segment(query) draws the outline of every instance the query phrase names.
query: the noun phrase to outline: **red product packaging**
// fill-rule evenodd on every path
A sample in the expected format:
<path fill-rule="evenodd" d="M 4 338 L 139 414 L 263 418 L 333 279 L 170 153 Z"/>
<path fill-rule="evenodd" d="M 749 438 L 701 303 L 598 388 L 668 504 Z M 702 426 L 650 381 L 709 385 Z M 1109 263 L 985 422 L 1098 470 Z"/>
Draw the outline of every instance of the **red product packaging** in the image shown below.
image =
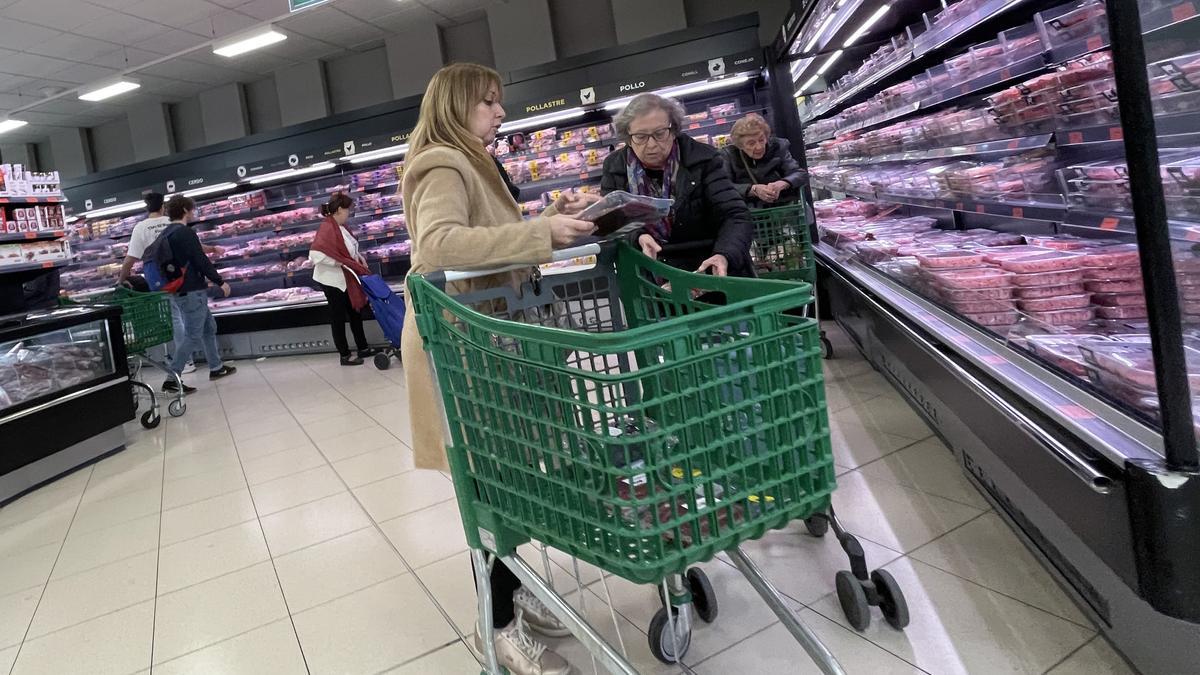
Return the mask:
<path fill-rule="evenodd" d="M 977 314 L 1003 312 L 1011 312 L 1014 308 L 1014 302 L 1010 299 L 996 299 L 994 300 L 984 300 L 964 302 L 952 302 L 951 304 L 955 310 L 968 315 Z"/>
<path fill-rule="evenodd" d="M 1026 338 L 1026 343 L 1034 353 L 1066 371 L 1084 378 L 1087 374 L 1084 357 L 1080 348 L 1080 344 L 1085 341 L 1094 342 L 1104 342 L 1110 339 L 1097 335 L 1073 335 L 1069 336 L 1055 335 L 1031 335 Z"/>

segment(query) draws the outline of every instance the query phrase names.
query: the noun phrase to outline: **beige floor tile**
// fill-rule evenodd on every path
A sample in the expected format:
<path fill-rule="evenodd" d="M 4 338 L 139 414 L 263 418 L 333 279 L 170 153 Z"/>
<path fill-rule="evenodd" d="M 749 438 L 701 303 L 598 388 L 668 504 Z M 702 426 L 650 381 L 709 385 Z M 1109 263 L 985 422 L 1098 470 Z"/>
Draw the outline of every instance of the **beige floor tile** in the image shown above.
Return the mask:
<path fill-rule="evenodd" d="M 649 650 L 647 637 L 643 630 L 618 614 L 617 619 L 618 626 L 614 627 L 612 618 L 608 608 L 598 596 L 589 591 L 585 591 L 586 607 L 581 607 L 578 593 L 574 592 L 563 595 L 568 603 L 611 645 L 619 650 L 618 631 L 628 651 L 629 661 L 638 673 L 645 675 L 677 675 L 681 670 L 675 666 L 669 666 L 658 661 Z M 579 673 L 592 673 L 591 659 L 584 645 L 573 637 L 544 640 L 550 647 L 567 659 Z M 686 655 L 684 661 L 688 663 Z"/>
<path fill-rule="evenodd" d="M 839 384 L 850 389 L 866 394 L 875 395 L 896 395 L 896 390 L 883 376 L 876 372 L 872 371 L 845 377 L 838 380 Z"/>
<path fill-rule="evenodd" d="M 796 641 L 782 624 L 778 623 L 728 650 L 700 663 L 695 669 L 697 675 L 725 675 L 735 673 L 786 673 L 800 675 L 821 673 L 812 659 Z M 852 632 L 808 610 L 800 612 L 801 620 L 814 631 L 847 673 L 878 675 L 919 675 L 921 671 Z"/>
<path fill-rule="evenodd" d="M 148 488 L 85 505 L 81 505 L 71 525 L 70 533 L 74 535 L 105 529 L 157 513 L 161 510 L 163 497 L 163 487 L 158 484 Z"/>
<path fill-rule="evenodd" d="M 402 387 L 390 383 L 384 386 L 362 390 L 357 390 L 345 392 L 346 397 L 363 410 L 371 408 L 390 405 L 407 405 L 407 392 Z"/>
<path fill-rule="evenodd" d="M 21 644 L 25 636 L 43 591 L 42 587 L 34 587 L 0 597 L 0 649 Z"/>
<path fill-rule="evenodd" d="M 248 484 L 252 486 L 294 474 L 308 469 L 327 465 L 325 459 L 317 449 L 309 444 L 303 447 L 286 450 L 252 460 L 243 460 L 243 467 Z"/>
<path fill-rule="evenodd" d="M 234 448 L 235 446 L 231 432 L 227 427 L 202 433 L 185 435 L 173 434 L 166 450 L 167 456 L 175 456 L 193 453 L 204 453 L 215 452 Z"/>
<path fill-rule="evenodd" d="M 887 566 L 903 590 L 910 610 L 911 623 L 903 632 L 892 629 L 876 612 L 863 637 L 927 671 L 941 673 L 1042 673 L 1095 635 L 1095 631 L 1087 629 L 919 562 L 902 559 Z M 835 595 L 829 595 L 811 608 L 840 623 L 845 621 Z"/>
<path fill-rule="evenodd" d="M 188 654 L 177 659 L 156 665 L 153 672 L 163 675 L 206 675 L 219 673 L 225 675 L 302 675 L 307 673 L 303 656 L 290 620 L 284 619 Z"/>
<path fill-rule="evenodd" d="M 45 585 L 61 549 L 61 544 L 51 543 L 0 558 L 0 570 L 4 570 L 0 577 L 0 596 L 11 594 L 23 590 L 35 587 L 39 588 Z"/>
<path fill-rule="evenodd" d="M 334 470 L 322 461 L 322 465 L 283 477 L 251 486 L 255 507 L 261 517 L 319 499 L 345 492 L 346 488 Z"/>
<path fill-rule="evenodd" d="M 312 446 L 312 441 L 294 419 L 290 427 L 246 440 L 237 442 L 237 450 L 243 462 L 254 461 L 282 451 Z"/>
<path fill-rule="evenodd" d="M 224 412 L 226 419 L 231 426 L 243 427 L 265 417 L 287 414 L 289 410 L 283 403 L 263 395 L 239 397 L 230 401 L 230 397 L 225 397 L 226 408 Z M 240 399 L 253 399 L 244 401 Z"/>
<path fill-rule="evenodd" d="M 377 422 L 394 435 L 402 442 L 411 447 L 413 444 L 410 411 L 408 407 L 389 404 L 370 408 L 367 412 Z"/>
<path fill-rule="evenodd" d="M 272 433 L 292 429 L 296 426 L 296 419 L 289 413 L 280 413 L 272 415 L 265 415 L 258 418 L 231 426 L 232 435 L 239 447 L 252 440 Z"/>
<path fill-rule="evenodd" d="M 852 406 L 862 406 L 877 396 L 862 393 L 841 385 L 836 381 L 826 381 L 825 388 L 827 409 L 831 413 L 845 409 Z"/>
<path fill-rule="evenodd" d="M 809 604 L 835 590 L 835 576 L 838 571 L 850 569 L 848 559 L 831 529 L 822 539 L 808 535 L 804 524 L 794 523 L 785 529 L 772 531 L 760 539 L 743 545 L 743 550 L 759 567 L 767 578 L 783 593 L 803 604 Z M 869 569 L 875 569 L 899 557 L 902 554 L 859 537 Z"/>
<path fill-rule="evenodd" d="M 368 527 L 277 558 L 274 562 L 290 611 L 296 613 L 408 572 L 397 554 L 375 528 Z M 436 531 L 429 531 L 426 536 L 436 537 Z"/>
<path fill-rule="evenodd" d="M 1102 636 L 1098 636 L 1088 643 L 1050 671 L 1047 675 L 1134 675 L 1134 671 Z"/>
<path fill-rule="evenodd" d="M 863 403 L 850 406 L 837 412 L 839 419 L 858 421 L 865 426 L 893 435 L 913 440 L 923 440 L 934 434 L 926 422 L 916 413 L 908 403 L 897 394 L 885 394 L 869 399 Z"/>
<path fill-rule="evenodd" d="M 417 576 L 433 596 L 438 605 L 449 615 L 452 621 L 461 633 L 470 636 L 476 631 L 477 607 L 477 597 L 475 591 L 473 571 L 469 552 L 463 552 L 445 559 L 415 570 Z"/>
<path fill-rule="evenodd" d="M 286 617 L 288 613 L 272 565 L 267 562 L 160 597 L 157 604 L 154 649 L 154 663 L 161 663 L 228 639 Z"/>
<path fill-rule="evenodd" d="M 164 510 L 192 504 L 218 496 L 245 489 L 247 485 L 246 480 L 240 465 L 232 465 L 225 468 L 177 480 L 168 481 L 163 485 L 162 506 Z"/>
<path fill-rule="evenodd" d="M 835 358 L 823 362 L 826 380 L 830 382 L 842 381 L 852 377 L 873 372 L 873 368 L 870 363 L 860 357 L 856 358 L 846 358 L 835 354 Z"/>
<path fill-rule="evenodd" d="M 395 669 L 387 671 L 386 675 L 443 675 L 451 673 L 473 673 L 481 667 L 480 663 L 473 657 L 470 650 L 461 642 L 456 642 L 433 653 L 417 659 Z"/>
<path fill-rule="evenodd" d="M 373 450 L 398 443 L 398 438 L 389 431 L 373 423 L 348 432 L 344 435 L 324 439 L 317 441 L 317 445 L 331 462 L 337 462 Z"/>
<path fill-rule="evenodd" d="M 927 543 L 982 513 L 979 509 L 907 488 L 889 482 L 867 478 L 854 471 L 838 478 L 839 487 L 832 497 L 837 513 L 845 528 L 850 532 L 896 551 L 907 552 Z"/>
<path fill-rule="evenodd" d="M 21 497 L 0 508 L 0 533 L 12 526 L 37 518 L 43 518 L 53 515 L 70 515 L 74 513 L 80 501 L 85 485 L 73 480 L 70 485 L 61 487 L 56 483 Z"/>
<path fill-rule="evenodd" d="M 995 591 L 1011 596 L 1081 625 L 1090 626 L 1088 620 L 997 514 L 990 512 L 979 518 L 912 552 L 911 557 L 948 572 L 966 578 Z"/>
<path fill-rule="evenodd" d="M 414 466 L 413 452 L 406 446 L 398 442 L 381 448 L 334 463 L 334 467 L 342 478 L 352 488 L 412 470 Z"/>
<path fill-rule="evenodd" d="M 182 479 L 209 472 L 228 468 L 239 464 L 239 457 L 234 445 L 216 446 L 211 448 L 184 453 L 167 453 L 165 462 L 164 477 L 167 481 Z"/>
<path fill-rule="evenodd" d="M 872 479 L 885 480 L 982 509 L 989 509 L 990 505 L 983 496 L 969 481 L 954 455 L 938 438 L 934 437 L 922 441 L 862 467 L 860 473 Z"/>
<path fill-rule="evenodd" d="M 378 522 L 382 522 L 454 498 L 454 490 L 453 485 L 435 472 L 425 471 L 410 471 L 399 475 L 356 488 L 353 491 L 371 516 Z"/>
<path fill-rule="evenodd" d="M 62 579 L 56 579 L 48 583 L 29 630 L 29 637 L 38 637 L 139 603 L 154 597 L 157 552 L 153 551 Z"/>
<path fill-rule="evenodd" d="M 148 601 L 24 643 L 12 675 L 64 675 L 72 673 L 91 675 L 124 675 L 146 668 L 150 665 L 153 630 L 154 602 Z"/>
<path fill-rule="evenodd" d="M 343 435 L 349 430 L 357 429 L 373 425 L 373 420 L 356 407 L 354 411 L 303 424 L 304 429 L 313 440 L 317 442 Z"/>
<path fill-rule="evenodd" d="M 240 490 L 165 511 L 162 516 L 161 546 L 167 546 L 241 523 L 256 519 L 254 504 L 248 489 Z"/>
<path fill-rule="evenodd" d="M 311 672 L 315 675 L 350 672 L 377 672 L 397 665 L 449 643 L 456 635 L 451 627 L 441 616 L 412 575 L 404 575 L 292 616 Z"/>
<path fill-rule="evenodd" d="M 154 514 L 105 529 L 81 534 L 69 533 L 54 568 L 52 578 L 57 579 L 98 567 L 123 559 L 157 549 L 159 545 L 159 514 Z"/>
<path fill-rule="evenodd" d="M 160 552 L 158 579 L 158 593 L 162 595 L 236 571 L 270 559 L 259 523 L 255 520 L 244 523 L 165 547 Z"/>
<path fill-rule="evenodd" d="M 85 501 L 91 499 L 103 499 L 105 495 L 100 492 L 106 487 L 114 494 L 118 494 L 123 484 L 130 481 L 144 480 L 148 476 L 152 476 L 156 467 L 161 474 L 164 451 L 158 447 L 146 445 L 133 448 L 128 447 L 124 450 L 108 457 L 97 463 L 85 492 Z"/>
<path fill-rule="evenodd" d="M 835 462 L 844 467 L 855 468 L 876 460 L 914 442 L 913 440 L 885 432 L 874 426 L 865 425 L 852 417 L 844 416 L 853 408 L 847 408 L 840 412 L 832 413 L 829 417 L 831 444 Z"/>
<path fill-rule="evenodd" d="M 369 526 L 371 522 L 349 493 L 342 493 L 264 517 L 261 521 L 273 557 L 279 557 L 296 550 Z"/>
<path fill-rule="evenodd" d="M 340 398 L 333 401 L 309 402 L 288 406 L 292 413 L 301 424 L 308 425 L 353 413 L 360 412 L 358 406 L 346 398 Z"/>
<path fill-rule="evenodd" d="M 410 566 L 418 568 L 467 550 L 468 546 L 456 500 L 452 499 L 427 508 L 381 523 L 381 528 Z"/>
<path fill-rule="evenodd" d="M 15 662 L 20 646 L 18 645 L 5 649 L 0 648 L 0 672 L 9 672 Z"/>
<path fill-rule="evenodd" d="M 64 541 L 75 515 L 74 510 L 68 511 L 59 509 L 37 517 L 0 529 L 0 558 L 22 554 L 50 544 L 59 545 Z"/>

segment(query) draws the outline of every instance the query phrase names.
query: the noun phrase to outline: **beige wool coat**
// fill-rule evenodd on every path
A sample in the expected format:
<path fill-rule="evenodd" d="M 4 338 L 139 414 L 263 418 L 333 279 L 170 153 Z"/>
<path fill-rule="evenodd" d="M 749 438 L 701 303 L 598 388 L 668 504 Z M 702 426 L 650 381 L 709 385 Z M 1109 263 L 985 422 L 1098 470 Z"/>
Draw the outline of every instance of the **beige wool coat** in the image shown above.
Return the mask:
<path fill-rule="evenodd" d="M 447 290 L 451 295 L 506 284 L 517 286 L 532 275 L 534 265 L 552 260 L 552 235 L 547 217 L 554 212 L 552 207 L 540 217 L 525 221 L 497 170 L 480 171 L 462 151 L 446 146 L 433 146 L 406 162 L 402 186 L 407 225 L 412 243 L 412 274 L 423 274 L 446 270 L 463 271 L 529 264 L 529 271 L 502 273 L 453 284 Z M 414 311 L 407 312 L 403 330 L 401 349 L 407 384 L 415 460 L 417 468 L 448 470 L 441 402 L 435 399 L 434 376 L 416 324 Z"/>

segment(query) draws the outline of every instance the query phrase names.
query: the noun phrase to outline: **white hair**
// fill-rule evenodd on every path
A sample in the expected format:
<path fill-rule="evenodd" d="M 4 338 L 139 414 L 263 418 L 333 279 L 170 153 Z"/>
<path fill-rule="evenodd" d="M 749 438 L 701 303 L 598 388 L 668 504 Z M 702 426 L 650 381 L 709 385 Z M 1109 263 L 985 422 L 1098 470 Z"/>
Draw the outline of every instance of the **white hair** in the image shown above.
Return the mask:
<path fill-rule="evenodd" d="M 628 143 L 630 139 L 630 126 L 634 119 L 656 110 L 666 111 L 673 129 L 678 132 L 683 128 L 686 112 L 683 106 L 675 99 L 664 97 L 651 93 L 643 93 L 634 97 L 614 119 L 614 125 L 617 135 Z"/>

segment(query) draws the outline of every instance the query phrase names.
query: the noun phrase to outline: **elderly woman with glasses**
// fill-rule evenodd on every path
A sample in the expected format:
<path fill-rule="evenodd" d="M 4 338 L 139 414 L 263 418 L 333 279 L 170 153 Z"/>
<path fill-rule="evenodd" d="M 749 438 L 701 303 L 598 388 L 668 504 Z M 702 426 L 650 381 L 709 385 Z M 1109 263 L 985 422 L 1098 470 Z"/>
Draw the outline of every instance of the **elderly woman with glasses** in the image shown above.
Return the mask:
<path fill-rule="evenodd" d="M 674 205 L 670 214 L 661 221 L 646 224 L 636 235 L 639 246 L 650 257 L 661 257 L 672 266 L 719 275 L 755 276 L 748 251 L 754 232 L 747 205 L 732 184 L 720 152 L 681 133 L 685 112 L 679 102 L 652 94 L 635 96 L 613 121 L 618 135 L 627 145 L 610 154 L 604 163 L 601 189 L 603 193 L 622 190 L 635 194 L 674 199 Z"/>
<path fill-rule="evenodd" d="M 735 123 L 731 130 L 732 145 L 725 147 L 726 157 L 734 186 L 750 206 L 756 208 L 793 202 L 800 197 L 800 189 L 806 179 L 806 174 L 791 153 L 788 140 L 771 136 L 771 130 L 765 119 L 757 113 L 750 113 Z"/>

